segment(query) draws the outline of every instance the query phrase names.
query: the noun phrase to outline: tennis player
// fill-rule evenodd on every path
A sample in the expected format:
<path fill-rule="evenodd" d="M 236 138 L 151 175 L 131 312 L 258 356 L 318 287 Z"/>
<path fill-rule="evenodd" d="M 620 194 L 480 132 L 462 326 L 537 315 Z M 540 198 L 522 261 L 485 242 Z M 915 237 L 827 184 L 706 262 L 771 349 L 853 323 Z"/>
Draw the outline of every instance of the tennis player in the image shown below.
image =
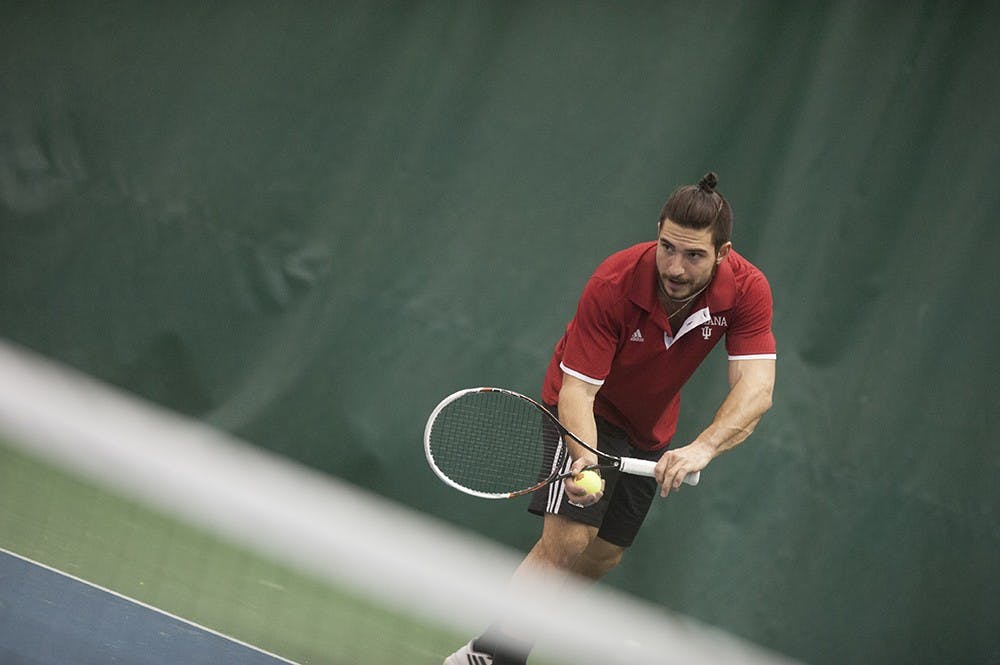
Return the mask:
<path fill-rule="evenodd" d="M 611 454 L 657 460 L 656 479 L 605 471 L 603 491 L 589 494 L 569 478 L 535 494 L 529 510 L 544 516 L 541 536 L 517 571 L 538 570 L 576 574 L 596 581 L 616 566 L 634 540 L 656 494 L 665 497 L 679 489 L 686 474 L 705 469 L 714 458 L 744 441 L 771 405 L 777 352 L 772 329 L 772 295 L 764 274 L 732 248 L 733 213 L 729 203 L 716 189 L 717 175 L 708 172 L 697 185 L 678 187 L 664 205 L 657 226 L 657 239 L 617 252 L 602 262 L 585 285 L 576 313 L 556 346 L 545 377 L 542 396 L 570 431 Z M 720 340 L 726 339 L 729 391 L 711 423 L 694 440 L 677 447 L 670 446 L 678 422 L 680 389 Z M 505 636 L 499 623 L 446 659 L 445 665 L 524 665 L 531 646 Z M 578 471 L 596 462 L 595 456 L 568 439 L 570 469 Z"/>

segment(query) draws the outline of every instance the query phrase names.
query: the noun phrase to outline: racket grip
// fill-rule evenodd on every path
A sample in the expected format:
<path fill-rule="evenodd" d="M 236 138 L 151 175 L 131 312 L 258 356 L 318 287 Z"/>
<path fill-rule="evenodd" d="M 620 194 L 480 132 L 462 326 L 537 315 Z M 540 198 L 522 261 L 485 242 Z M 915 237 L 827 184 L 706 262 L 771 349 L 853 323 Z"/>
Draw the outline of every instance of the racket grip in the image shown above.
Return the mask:
<path fill-rule="evenodd" d="M 654 477 L 655 471 L 656 461 L 646 460 L 635 458 L 625 457 L 621 459 L 619 467 L 620 471 L 629 474 L 650 477 Z"/>
<path fill-rule="evenodd" d="M 619 468 L 622 472 L 634 475 L 653 477 L 656 464 L 655 461 L 626 457 L 621 459 Z M 696 486 L 700 480 L 700 471 L 687 474 L 682 483 L 692 486 Z"/>

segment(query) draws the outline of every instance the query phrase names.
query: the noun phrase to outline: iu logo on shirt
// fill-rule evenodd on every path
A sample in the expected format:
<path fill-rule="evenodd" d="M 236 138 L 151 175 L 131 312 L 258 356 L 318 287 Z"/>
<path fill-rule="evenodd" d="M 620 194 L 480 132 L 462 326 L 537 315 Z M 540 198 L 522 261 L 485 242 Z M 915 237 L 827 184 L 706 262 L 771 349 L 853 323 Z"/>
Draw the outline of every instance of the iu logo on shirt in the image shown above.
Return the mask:
<path fill-rule="evenodd" d="M 701 331 L 703 339 L 707 340 L 711 339 L 713 331 L 713 326 L 728 327 L 728 324 L 725 316 L 713 316 L 711 319 L 710 324 L 703 326 Z"/>

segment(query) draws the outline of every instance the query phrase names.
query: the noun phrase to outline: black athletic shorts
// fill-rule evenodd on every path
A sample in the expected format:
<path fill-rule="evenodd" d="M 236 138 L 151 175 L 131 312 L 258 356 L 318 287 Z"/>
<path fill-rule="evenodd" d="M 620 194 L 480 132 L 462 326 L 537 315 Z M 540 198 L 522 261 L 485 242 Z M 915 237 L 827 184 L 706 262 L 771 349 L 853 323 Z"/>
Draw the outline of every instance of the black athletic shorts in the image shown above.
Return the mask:
<path fill-rule="evenodd" d="M 598 527 L 598 536 L 611 543 L 625 548 L 632 544 L 643 522 L 658 488 L 656 479 L 620 473 L 616 470 L 601 469 L 605 483 L 605 490 L 601 500 L 596 504 L 583 508 L 570 504 L 561 480 L 533 493 L 529 509 L 534 514 L 542 515 L 546 513 L 559 514 L 575 521 Z M 598 450 L 618 456 L 626 456 L 657 461 L 665 450 L 650 452 L 633 447 L 624 431 L 597 416 Z M 572 461 L 567 459 L 566 471 Z M 556 412 L 555 407 L 549 407 L 552 412 Z"/>

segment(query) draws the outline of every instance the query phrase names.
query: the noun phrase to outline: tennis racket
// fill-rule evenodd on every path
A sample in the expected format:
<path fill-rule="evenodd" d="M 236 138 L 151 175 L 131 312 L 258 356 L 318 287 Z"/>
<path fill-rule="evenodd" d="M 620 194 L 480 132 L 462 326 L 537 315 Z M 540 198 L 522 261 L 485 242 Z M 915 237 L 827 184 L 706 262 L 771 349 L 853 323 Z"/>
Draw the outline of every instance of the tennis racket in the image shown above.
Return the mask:
<path fill-rule="evenodd" d="M 654 477 L 655 461 L 611 455 L 597 450 L 572 433 L 543 405 L 524 395 L 501 388 L 481 387 L 461 390 L 443 399 L 430 414 L 424 433 L 425 456 L 433 471 L 449 486 L 474 496 L 492 499 L 514 498 L 534 491 L 572 475 L 565 470 L 568 451 L 563 439 L 567 436 L 598 456 L 599 463 L 588 468 L 619 470 L 627 474 Z M 686 475 L 684 482 L 690 485 L 698 484 L 700 471 Z"/>

